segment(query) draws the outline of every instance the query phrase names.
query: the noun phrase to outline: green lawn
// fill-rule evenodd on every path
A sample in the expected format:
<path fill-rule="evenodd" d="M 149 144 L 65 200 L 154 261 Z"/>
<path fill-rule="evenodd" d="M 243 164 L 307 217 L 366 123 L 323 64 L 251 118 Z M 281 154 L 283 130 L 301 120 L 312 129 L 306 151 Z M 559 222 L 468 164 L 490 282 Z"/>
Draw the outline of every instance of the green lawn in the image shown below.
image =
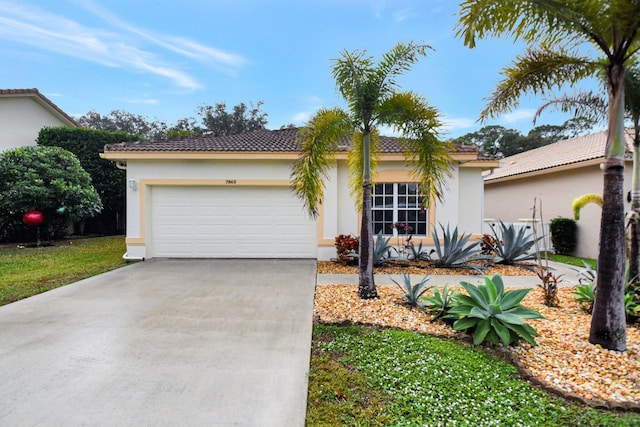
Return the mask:
<path fill-rule="evenodd" d="M 549 260 L 564 263 L 570 265 L 579 267 L 584 268 L 583 261 L 589 265 L 592 269 L 596 269 L 597 260 L 588 258 L 582 258 L 565 255 L 560 255 L 549 253 L 547 255 Z"/>
<path fill-rule="evenodd" d="M 503 360 L 472 347 L 414 332 L 358 326 L 337 326 L 315 325 L 309 383 L 307 426 L 477 426 L 640 426 L 640 414 L 609 412 L 571 403 L 549 394 L 520 379 L 515 368 Z"/>
<path fill-rule="evenodd" d="M 16 245 L 0 245 L 0 306 L 61 286 L 117 268 L 126 264 L 122 257 L 126 249 L 124 236 L 111 236 L 106 237 L 68 240 L 54 242 L 56 246 L 46 246 L 38 248 L 20 248 Z"/>

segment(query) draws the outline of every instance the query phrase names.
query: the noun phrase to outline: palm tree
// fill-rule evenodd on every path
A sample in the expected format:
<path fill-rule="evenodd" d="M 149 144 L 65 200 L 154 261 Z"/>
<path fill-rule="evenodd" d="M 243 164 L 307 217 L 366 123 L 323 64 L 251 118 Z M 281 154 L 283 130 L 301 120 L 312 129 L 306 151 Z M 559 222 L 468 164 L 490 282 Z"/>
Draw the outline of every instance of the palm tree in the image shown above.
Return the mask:
<path fill-rule="evenodd" d="M 627 65 L 640 48 L 640 2 L 635 0 L 491 0 L 466 0 L 461 3 L 460 17 L 457 26 L 457 34 L 463 37 L 465 45 L 474 48 L 477 38 L 510 34 L 516 39 L 522 39 L 532 47 L 503 70 L 504 79 L 500 82 L 481 115 L 482 120 L 517 107 L 520 96 L 526 93 L 539 93 L 544 95 L 547 91 L 567 83 L 573 84 L 587 77 L 597 76 L 598 70 L 605 69 L 608 97 L 608 133 L 605 151 L 603 196 L 603 207 L 600 232 L 598 295 L 593 310 L 589 341 L 611 350 L 626 351 L 626 323 L 624 307 L 625 229 L 623 188 L 624 152 L 624 78 Z M 590 47 L 596 54 L 582 55 Z"/>
<path fill-rule="evenodd" d="M 632 138 L 634 150 L 633 155 L 631 199 L 631 209 L 627 216 L 626 224 L 628 228 L 629 245 L 628 262 L 628 278 L 637 284 L 640 280 L 640 68 L 637 63 L 626 68 L 624 85 L 626 118 L 631 120 L 633 132 Z M 575 94 L 567 95 L 549 100 L 538 109 L 534 116 L 534 123 L 541 113 L 549 108 L 554 108 L 566 113 L 573 112 L 576 117 L 585 117 L 595 123 L 607 116 L 607 101 L 601 94 L 592 92 L 579 92 Z"/>
<path fill-rule="evenodd" d="M 301 148 L 301 156 L 294 166 L 292 173 L 294 190 L 303 201 L 306 209 L 313 217 L 317 216 L 319 206 L 323 199 L 324 179 L 333 162 L 340 143 L 349 140 L 348 164 L 352 194 L 360 201 L 361 217 L 359 257 L 359 297 L 363 299 L 376 298 L 377 294 L 373 274 L 373 249 L 371 185 L 380 147 L 380 139 L 377 128 L 382 125 L 390 126 L 402 135 L 401 140 L 404 144 L 405 157 L 417 182 L 425 204 L 442 194 L 443 184 L 451 165 L 450 145 L 438 140 L 438 130 L 441 125 L 438 112 L 420 96 L 411 92 L 398 92 L 396 78 L 417 62 L 420 56 L 425 56 L 429 46 L 410 43 L 406 44 L 400 43 L 384 55 L 377 66 L 365 51 L 342 52 L 340 58 L 334 60 L 332 72 L 337 87 L 347 103 L 348 111 L 337 108 L 319 110 L 299 132 L 298 138 Z"/>

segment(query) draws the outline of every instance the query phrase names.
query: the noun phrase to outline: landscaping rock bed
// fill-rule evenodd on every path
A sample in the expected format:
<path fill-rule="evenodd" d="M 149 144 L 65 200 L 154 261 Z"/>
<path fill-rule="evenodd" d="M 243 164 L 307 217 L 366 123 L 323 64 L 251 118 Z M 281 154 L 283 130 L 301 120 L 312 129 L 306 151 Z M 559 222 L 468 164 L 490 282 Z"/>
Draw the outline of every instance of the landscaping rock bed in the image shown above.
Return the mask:
<path fill-rule="evenodd" d="M 536 276 L 535 272 L 521 266 L 493 265 L 481 272 L 471 268 L 435 268 L 432 263 L 425 261 L 414 262 L 390 261 L 383 266 L 375 268 L 375 273 L 380 274 L 397 274 L 406 273 L 410 274 L 435 275 L 490 275 L 499 274 L 502 276 Z M 318 274 L 358 274 L 358 269 L 357 265 L 342 265 L 336 262 L 330 261 L 318 261 L 317 268 Z M 477 266 L 481 266 L 481 263 L 476 263 Z M 527 265 L 534 266 L 534 264 L 528 263 Z"/>
<path fill-rule="evenodd" d="M 566 397 L 581 400 L 594 406 L 640 410 L 640 325 L 630 325 L 627 330 L 627 351 L 622 353 L 604 350 L 587 342 L 591 318 L 574 300 L 571 294 L 572 288 L 559 289 L 560 308 L 551 308 L 542 304 L 543 294 L 541 288 L 534 288 L 521 303 L 525 306 L 537 310 L 543 314 L 545 319 L 528 321 L 539 333 L 536 348 L 525 342 L 514 347 L 494 346 L 490 349 L 509 359 L 519 368 L 522 375 L 529 380 Z M 468 343 L 468 337 L 440 321 L 432 322 L 432 317 L 424 310 L 403 305 L 401 293 L 397 287 L 388 285 L 378 285 L 379 299 L 362 300 L 357 297 L 357 285 L 323 285 L 316 288 L 314 312 L 315 321 L 326 323 L 355 323 L 407 329 L 442 337 L 452 337 Z M 319 262 L 319 270 L 324 267 Z"/>

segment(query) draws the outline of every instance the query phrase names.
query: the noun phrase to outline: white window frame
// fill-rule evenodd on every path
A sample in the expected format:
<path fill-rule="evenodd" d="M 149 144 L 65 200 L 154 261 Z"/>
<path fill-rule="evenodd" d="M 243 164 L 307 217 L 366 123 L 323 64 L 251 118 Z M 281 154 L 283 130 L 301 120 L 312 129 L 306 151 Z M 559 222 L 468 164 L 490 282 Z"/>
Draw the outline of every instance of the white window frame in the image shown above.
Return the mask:
<path fill-rule="evenodd" d="M 373 233 L 376 234 L 380 230 L 375 228 L 382 222 L 382 234 L 386 236 L 399 236 L 397 228 L 392 228 L 388 227 L 398 222 L 403 222 L 413 226 L 412 232 L 408 233 L 403 233 L 401 235 L 428 236 L 429 228 L 429 217 L 427 209 L 421 209 L 421 204 L 423 196 L 417 194 L 417 183 L 409 182 L 387 182 L 374 184 L 372 188 L 372 219 Z M 399 220 L 399 211 L 415 211 L 424 219 L 417 219 L 411 222 Z M 401 207 L 399 201 L 400 197 L 412 197 L 416 197 L 415 207 Z M 399 194 L 399 186 L 404 185 L 416 186 L 416 195 L 413 196 L 409 193 Z M 376 220 L 376 212 L 383 212 L 386 211 L 392 211 L 392 222 L 384 219 Z M 392 193 L 376 193 L 376 188 L 381 185 L 384 190 L 391 184 Z M 420 233 L 416 225 L 419 224 L 424 228 L 425 233 Z M 392 197 L 392 205 L 388 204 L 387 197 Z"/>

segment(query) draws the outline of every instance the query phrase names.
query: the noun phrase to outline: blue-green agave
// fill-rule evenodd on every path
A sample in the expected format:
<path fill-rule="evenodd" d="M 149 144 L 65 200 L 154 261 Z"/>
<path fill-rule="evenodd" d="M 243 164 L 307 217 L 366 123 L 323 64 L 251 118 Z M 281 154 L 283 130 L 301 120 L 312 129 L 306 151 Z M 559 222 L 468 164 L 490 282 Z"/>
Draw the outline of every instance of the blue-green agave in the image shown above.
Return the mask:
<path fill-rule="evenodd" d="M 491 278 L 485 275 L 484 284 L 474 285 L 464 281 L 459 284 L 467 291 L 468 295 L 458 294 L 455 298 L 454 306 L 448 311 L 447 318 L 458 318 L 453 325 L 454 329 L 472 333 L 474 345 L 479 345 L 486 340 L 495 343 L 501 342 L 505 345 L 516 344 L 521 338 L 533 345 L 537 345 L 534 339 L 538 332 L 524 321 L 528 319 L 538 319 L 544 317 L 538 312 L 523 306 L 519 304 L 531 289 L 520 289 L 505 291 L 502 279 L 497 273 Z"/>

